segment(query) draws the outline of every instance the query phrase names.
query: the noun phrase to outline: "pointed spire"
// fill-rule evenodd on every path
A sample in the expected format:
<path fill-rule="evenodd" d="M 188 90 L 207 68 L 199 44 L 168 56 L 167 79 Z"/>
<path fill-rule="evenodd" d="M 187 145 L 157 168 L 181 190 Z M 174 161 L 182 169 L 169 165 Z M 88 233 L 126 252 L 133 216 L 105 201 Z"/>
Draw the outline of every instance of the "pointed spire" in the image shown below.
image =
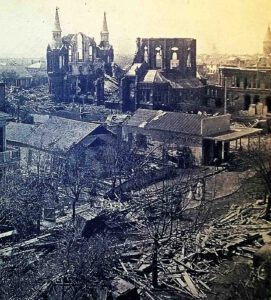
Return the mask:
<path fill-rule="evenodd" d="M 58 11 L 58 9 L 60 8 L 56 7 L 55 18 L 54 27 L 52 33 L 52 38 L 51 49 L 56 49 L 61 47 L 62 45 L 62 41 L 61 36 L 62 30 L 61 30 L 59 18 Z"/>
<path fill-rule="evenodd" d="M 105 48 L 106 45 L 107 46 L 109 46 L 109 33 L 107 23 L 106 16 L 106 12 L 104 12 L 103 25 L 102 30 L 100 34 L 101 34 L 101 42 Z"/>
<path fill-rule="evenodd" d="M 58 12 L 59 8 L 57 7 L 56 6 L 55 20 L 54 27 L 53 31 L 57 31 L 61 32 L 62 31 L 60 25 L 59 16 Z"/>
<path fill-rule="evenodd" d="M 269 24 L 265 35 L 264 42 L 271 42 L 271 33 L 270 26 Z"/>
<path fill-rule="evenodd" d="M 108 29 L 106 17 L 106 12 L 104 12 L 103 24 L 102 31 L 103 32 L 108 32 Z"/>

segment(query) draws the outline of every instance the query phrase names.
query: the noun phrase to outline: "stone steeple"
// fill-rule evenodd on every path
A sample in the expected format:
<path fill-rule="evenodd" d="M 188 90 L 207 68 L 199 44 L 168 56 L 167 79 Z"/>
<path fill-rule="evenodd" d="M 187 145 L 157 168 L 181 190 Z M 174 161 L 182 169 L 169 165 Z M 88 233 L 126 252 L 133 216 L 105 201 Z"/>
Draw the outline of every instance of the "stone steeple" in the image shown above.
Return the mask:
<path fill-rule="evenodd" d="M 55 18 L 54 27 L 52 31 L 52 45 L 51 43 L 52 48 L 57 48 L 61 47 L 62 43 L 61 38 L 61 34 L 62 32 L 60 24 L 58 11 L 59 9 L 60 8 L 56 7 Z"/>
<path fill-rule="evenodd" d="M 52 31 L 56 31 L 60 32 L 62 31 L 60 25 L 59 16 L 58 12 L 59 8 L 57 7 L 56 6 L 55 21 L 54 26 L 54 30 Z"/>
<path fill-rule="evenodd" d="M 106 16 L 106 12 L 104 12 L 103 24 L 101 34 L 100 32 L 101 36 L 101 43 L 105 45 L 103 46 L 108 46 L 109 44 L 109 33 L 107 23 Z"/>

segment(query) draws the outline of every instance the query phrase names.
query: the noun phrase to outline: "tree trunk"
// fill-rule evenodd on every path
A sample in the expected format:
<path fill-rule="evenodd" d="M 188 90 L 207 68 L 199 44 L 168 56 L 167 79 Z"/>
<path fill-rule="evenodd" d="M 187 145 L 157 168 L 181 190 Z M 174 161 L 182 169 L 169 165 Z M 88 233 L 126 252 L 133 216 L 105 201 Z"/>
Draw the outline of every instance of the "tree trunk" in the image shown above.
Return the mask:
<path fill-rule="evenodd" d="M 38 219 L 37 222 L 37 226 L 36 231 L 39 236 L 40 233 L 40 222 L 41 224 L 40 219 Z"/>
<path fill-rule="evenodd" d="M 72 219 L 74 223 L 75 221 L 75 217 L 76 211 L 75 210 L 76 204 L 76 200 L 73 200 L 72 203 Z"/>
<path fill-rule="evenodd" d="M 269 194 L 267 198 L 267 203 L 265 215 L 265 219 L 268 221 L 270 221 L 271 219 L 271 215 L 270 217 L 271 211 L 271 195 Z"/>
<path fill-rule="evenodd" d="M 157 288 L 158 286 L 158 239 L 157 235 L 155 235 L 153 247 L 152 267 L 152 284 L 154 288 Z"/>

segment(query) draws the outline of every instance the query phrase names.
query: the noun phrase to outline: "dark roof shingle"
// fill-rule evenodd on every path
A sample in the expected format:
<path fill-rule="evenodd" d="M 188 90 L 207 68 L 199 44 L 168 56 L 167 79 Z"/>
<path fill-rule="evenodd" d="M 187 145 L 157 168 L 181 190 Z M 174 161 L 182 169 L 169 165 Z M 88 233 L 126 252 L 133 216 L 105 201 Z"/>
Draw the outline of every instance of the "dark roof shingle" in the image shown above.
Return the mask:
<path fill-rule="evenodd" d="M 171 132 L 189 134 L 197 135 L 201 135 L 201 121 L 205 116 L 194 114 L 190 114 L 175 112 L 169 112 L 159 111 L 144 109 L 138 109 L 135 113 L 126 123 L 126 125 L 131 126 L 143 128 L 151 130 L 161 130 Z"/>

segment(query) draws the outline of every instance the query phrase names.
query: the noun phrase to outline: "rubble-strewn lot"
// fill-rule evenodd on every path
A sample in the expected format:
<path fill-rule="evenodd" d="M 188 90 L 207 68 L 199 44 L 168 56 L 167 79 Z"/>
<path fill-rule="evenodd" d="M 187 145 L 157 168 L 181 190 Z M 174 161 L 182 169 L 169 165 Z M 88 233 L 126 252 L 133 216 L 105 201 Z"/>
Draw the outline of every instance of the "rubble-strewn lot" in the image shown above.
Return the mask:
<path fill-rule="evenodd" d="M 212 299 L 224 299 L 222 295 L 230 292 L 227 285 L 229 280 L 223 272 L 228 271 L 244 257 L 251 264 L 245 265 L 247 269 L 246 281 L 253 272 L 252 263 L 254 253 L 265 243 L 270 243 L 271 223 L 264 220 L 265 204 L 261 201 L 255 201 L 258 196 L 254 186 L 252 195 L 246 184 L 238 181 L 240 173 L 230 173 L 224 172 L 215 175 L 207 174 L 209 185 L 219 182 L 219 178 L 226 178 L 229 185 L 233 182 L 239 182 L 233 188 L 231 195 L 224 188 L 224 196 L 221 194 L 217 197 L 207 192 L 206 198 L 201 200 L 197 207 L 188 209 L 178 208 L 177 213 L 178 222 L 172 223 L 177 229 L 171 237 L 168 229 L 157 239 L 158 287 L 152 287 L 152 281 L 155 229 L 160 235 L 162 226 L 156 220 L 164 218 L 164 212 L 163 201 L 157 195 L 157 191 L 168 193 L 172 191 L 169 187 L 173 187 L 172 179 L 165 190 L 163 181 L 157 183 L 139 190 L 132 195 L 132 200 L 125 202 L 114 201 L 96 196 L 94 203 L 78 206 L 76 214 L 79 233 L 76 239 L 80 239 L 81 234 L 96 243 L 94 238 L 102 234 L 108 241 L 115 240 L 107 245 L 114 253 L 114 265 L 110 273 L 110 277 L 118 278 L 113 288 L 117 299 L 161 299 L 197 299 L 201 298 Z M 9 265 L 21 272 L 20 266 L 12 265 L 19 259 L 24 259 L 23 270 L 27 280 L 35 282 L 35 287 L 32 291 L 33 299 L 41 299 L 42 293 L 49 290 L 55 295 L 60 295 L 57 287 L 62 285 L 62 272 L 59 263 L 59 250 L 64 251 L 63 244 L 67 240 L 66 227 L 70 222 L 71 214 L 68 210 L 66 216 L 57 218 L 56 223 L 49 227 L 44 224 L 43 231 L 40 235 L 21 242 L 2 246 L 0 250 L 0 260 L 2 265 Z M 178 176 L 178 184 L 183 187 L 183 192 L 187 195 L 187 178 Z M 36 281 L 30 276 L 31 272 L 35 272 L 35 266 L 46 269 L 38 273 Z M 141 212 L 152 210 L 152 223 L 145 222 L 146 214 Z M 237 283 L 241 282 L 241 277 L 235 272 L 230 279 Z M 109 291 L 99 290 L 100 299 L 106 299 Z M 189 184 L 197 182 L 197 176 L 191 176 Z M 67 281 L 65 286 L 73 286 L 74 283 Z M 236 292 L 232 284 L 231 296 Z M 65 299 L 70 299 L 68 292 Z M 178 198 L 178 191 L 174 190 Z"/>
<path fill-rule="evenodd" d="M 48 92 L 48 85 L 37 87 L 23 90 L 15 89 L 12 90 L 8 89 L 6 90 L 7 98 L 7 102 L 6 106 L 7 112 L 12 114 L 16 119 L 18 115 L 19 110 L 20 119 L 23 120 L 26 114 L 54 114 L 80 120 L 105 122 L 106 117 L 113 111 L 102 106 L 98 106 L 92 103 L 93 100 L 90 95 L 88 100 L 83 99 L 83 96 L 78 98 L 74 103 L 65 103 L 63 102 L 57 103 L 52 100 Z M 107 91 L 106 96 L 113 100 L 118 98 L 117 94 L 114 90 L 113 92 Z"/>

